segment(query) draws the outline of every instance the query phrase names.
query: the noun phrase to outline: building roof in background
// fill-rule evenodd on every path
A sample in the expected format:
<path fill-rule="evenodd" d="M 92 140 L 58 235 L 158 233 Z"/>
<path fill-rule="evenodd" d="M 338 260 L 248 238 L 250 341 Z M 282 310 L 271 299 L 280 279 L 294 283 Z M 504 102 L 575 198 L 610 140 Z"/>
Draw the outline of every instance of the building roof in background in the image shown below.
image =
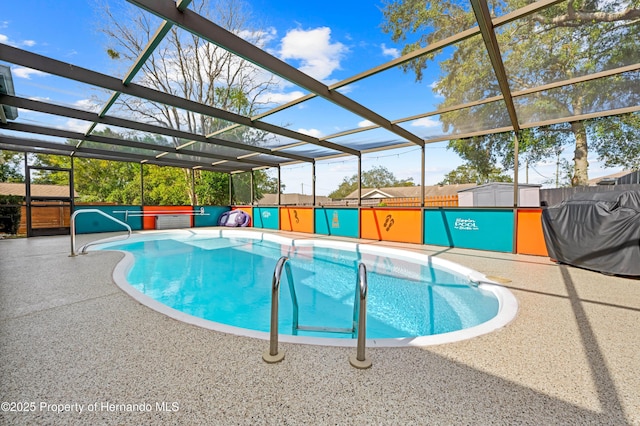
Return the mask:
<path fill-rule="evenodd" d="M 421 195 L 421 186 L 409 186 L 407 187 L 396 187 L 374 188 L 362 188 L 362 199 L 379 198 L 419 198 Z M 476 184 L 459 184 L 455 185 L 441 185 L 425 186 L 425 197 L 456 195 L 459 191 L 477 186 Z M 358 199 L 358 191 L 355 190 L 343 199 Z"/>
<path fill-rule="evenodd" d="M 308 195 L 296 193 L 292 194 L 281 194 L 280 197 L 281 197 L 280 204 L 283 205 L 313 205 L 313 195 Z M 258 201 L 258 205 L 278 205 L 277 194 L 264 194 L 263 198 Z M 331 198 L 324 196 L 316 196 L 316 204 L 322 204 L 331 202 Z"/>
<path fill-rule="evenodd" d="M 32 197 L 56 197 L 69 198 L 69 186 L 65 185 L 54 185 L 32 184 L 30 186 Z M 0 195 L 15 195 L 25 197 L 26 195 L 26 185 L 23 183 L 18 183 L 0 182 Z M 74 197 L 78 197 L 78 193 L 74 191 Z"/>
<path fill-rule="evenodd" d="M 587 180 L 590 187 L 600 184 L 604 181 L 610 184 L 633 183 L 637 181 L 638 176 L 635 176 L 635 179 L 623 179 L 626 177 L 632 175 L 638 175 L 639 171 L 624 170 L 619 172 Z M 630 182 L 624 182 L 628 180 Z"/>

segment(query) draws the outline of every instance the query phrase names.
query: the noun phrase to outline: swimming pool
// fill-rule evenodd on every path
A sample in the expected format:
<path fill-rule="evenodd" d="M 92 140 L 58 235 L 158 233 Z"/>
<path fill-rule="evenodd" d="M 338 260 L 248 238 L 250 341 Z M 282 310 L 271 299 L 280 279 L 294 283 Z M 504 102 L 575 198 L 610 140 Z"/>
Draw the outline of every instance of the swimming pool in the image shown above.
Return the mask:
<path fill-rule="evenodd" d="M 215 330 L 268 339 L 271 302 L 271 280 L 276 262 L 282 256 L 289 257 L 298 304 L 300 325 L 343 329 L 351 326 L 352 319 L 357 266 L 361 262 L 367 266 L 369 287 L 367 306 L 367 346 L 429 345 L 459 340 L 487 333 L 508 323 L 516 315 L 517 303 L 511 293 L 499 285 L 490 283 L 484 275 L 452 262 L 418 253 L 365 244 L 313 238 L 291 239 L 278 235 L 248 230 L 190 230 L 140 233 L 125 241 L 103 241 L 92 250 L 119 250 L 127 254 L 114 270 L 114 279 L 119 286 L 140 302 L 176 319 Z M 299 331 L 293 336 L 291 299 L 284 274 L 280 292 L 279 325 L 280 341 L 343 346 L 355 346 L 351 333 L 336 333 Z"/>

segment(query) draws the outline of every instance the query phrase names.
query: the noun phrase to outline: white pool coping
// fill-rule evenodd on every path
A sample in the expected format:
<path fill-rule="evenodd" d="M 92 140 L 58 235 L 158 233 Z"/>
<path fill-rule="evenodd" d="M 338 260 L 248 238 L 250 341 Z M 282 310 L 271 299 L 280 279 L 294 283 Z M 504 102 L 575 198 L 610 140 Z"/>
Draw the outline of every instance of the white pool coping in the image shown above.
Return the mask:
<path fill-rule="evenodd" d="M 478 287 L 495 295 L 499 303 L 498 313 L 494 318 L 476 326 L 457 331 L 426 336 L 399 338 L 366 339 L 367 347 L 386 347 L 427 346 L 443 344 L 465 340 L 493 332 L 507 325 L 516 317 L 518 310 L 518 303 L 514 295 L 506 288 L 476 271 L 453 262 L 420 253 L 364 243 L 339 241 L 309 237 L 301 239 L 295 239 L 271 233 L 251 230 L 187 229 L 188 230 L 146 231 L 134 234 L 133 238 L 137 241 L 156 239 L 161 235 L 171 236 L 180 235 L 208 235 L 215 238 L 224 237 L 241 237 L 267 241 L 294 246 L 309 246 L 341 249 L 376 255 L 389 256 L 421 263 L 425 262 L 445 268 L 467 277 L 471 282 L 478 283 Z M 113 279 L 117 286 L 134 299 L 142 304 L 171 318 L 203 328 L 226 333 L 266 340 L 270 340 L 270 333 L 235 327 L 193 316 L 164 305 L 139 291 L 129 284 L 126 277 L 134 262 L 133 254 L 122 252 L 125 256 L 116 266 L 113 272 Z M 327 346 L 356 347 L 357 339 L 329 338 L 279 334 L 278 339 L 281 342 Z M 122 243 L 121 237 L 115 237 L 94 242 L 89 250 L 95 250 L 94 243 L 108 246 Z"/>

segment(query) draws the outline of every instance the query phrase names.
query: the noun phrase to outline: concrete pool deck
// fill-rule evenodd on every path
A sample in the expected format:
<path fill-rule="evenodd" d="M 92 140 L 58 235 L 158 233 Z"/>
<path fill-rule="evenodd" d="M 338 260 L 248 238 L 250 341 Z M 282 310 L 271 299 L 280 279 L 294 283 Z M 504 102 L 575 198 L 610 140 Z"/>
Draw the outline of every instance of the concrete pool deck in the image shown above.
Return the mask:
<path fill-rule="evenodd" d="M 430 246 L 365 242 L 407 248 L 450 260 L 492 276 L 503 277 L 520 304 L 516 319 L 501 330 L 465 341 L 421 348 L 373 348 L 366 350 L 374 365 L 368 370 L 353 369 L 347 359 L 356 349 L 280 343 L 286 355 L 283 363 L 266 365 L 261 357 L 269 342 L 216 332 L 176 321 L 136 302 L 113 283 L 111 273 L 122 255 L 114 252 L 92 252 L 85 256 L 69 257 L 69 236 L 0 240 L 0 424 L 313 424 L 555 424 L 640 425 L 640 280 L 610 276 L 549 262 L 548 258 Z M 102 234 L 78 236 L 80 243 L 106 237 Z M 282 233 L 308 239 L 310 234 Z"/>

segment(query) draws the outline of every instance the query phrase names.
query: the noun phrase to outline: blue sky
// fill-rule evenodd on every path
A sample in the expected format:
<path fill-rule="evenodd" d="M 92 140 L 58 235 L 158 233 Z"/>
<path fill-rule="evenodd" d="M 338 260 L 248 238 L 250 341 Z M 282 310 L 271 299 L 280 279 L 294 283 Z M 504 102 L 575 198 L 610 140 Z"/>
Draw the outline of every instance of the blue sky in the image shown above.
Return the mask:
<path fill-rule="evenodd" d="M 306 2 L 302 8 L 301 3 L 288 0 L 246 0 L 254 23 L 264 30 L 268 40 L 267 51 L 329 85 L 396 58 L 401 46 L 394 44 L 388 35 L 382 32 L 382 3 L 376 1 Z M 42 0 L 23 0 L 14 7 L 4 8 L 0 21 L 0 42 L 113 75 L 123 74 L 106 55 L 104 36 L 97 31 L 96 24 L 100 18 L 98 1 L 71 0 L 59 3 Z M 438 78 L 438 68 L 430 67 L 421 83 L 416 82 L 413 74 L 393 69 L 344 88 L 346 95 L 392 120 L 432 110 L 440 99 L 430 88 Z M 317 99 L 269 117 L 264 120 L 319 137 L 368 124 L 362 118 L 345 112 L 323 100 Z M 76 83 L 13 66 L 12 70 L 17 95 L 46 99 L 75 106 L 88 107 L 95 90 Z M 418 147 L 363 155 L 363 170 L 382 165 L 401 179 L 413 178 L 415 183 L 420 184 L 420 152 Z M 357 161 L 352 157 L 317 162 L 317 195 L 325 195 L 337 188 L 342 179 L 357 172 Z M 446 149 L 446 142 L 427 145 L 426 184 L 436 184 L 449 171 L 462 163 L 456 154 Z M 283 182 L 287 187 L 286 192 L 311 192 L 311 165 L 294 165 L 282 169 Z M 529 183 L 539 183 L 555 174 L 555 164 L 551 161 L 539 164 L 529 171 Z M 435 117 L 406 125 L 408 130 L 422 136 L 439 130 L 439 123 Z M 289 84 L 283 84 L 270 96 L 281 102 L 298 97 L 305 92 Z M 397 139 L 396 135 L 375 132 L 353 135 L 354 140 L 368 137 Z M 86 130 L 86 123 L 77 123 L 69 120 L 52 124 L 82 131 Z M 21 111 L 21 119 L 40 123 L 46 118 Z M 591 163 L 590 177 L 606 174 L 593 159 Z M 125 3 L 120 0 L 108 0 L 114 9 Z M 520 181 L 524 182 L 524 169 L 520 169 Z"/>

